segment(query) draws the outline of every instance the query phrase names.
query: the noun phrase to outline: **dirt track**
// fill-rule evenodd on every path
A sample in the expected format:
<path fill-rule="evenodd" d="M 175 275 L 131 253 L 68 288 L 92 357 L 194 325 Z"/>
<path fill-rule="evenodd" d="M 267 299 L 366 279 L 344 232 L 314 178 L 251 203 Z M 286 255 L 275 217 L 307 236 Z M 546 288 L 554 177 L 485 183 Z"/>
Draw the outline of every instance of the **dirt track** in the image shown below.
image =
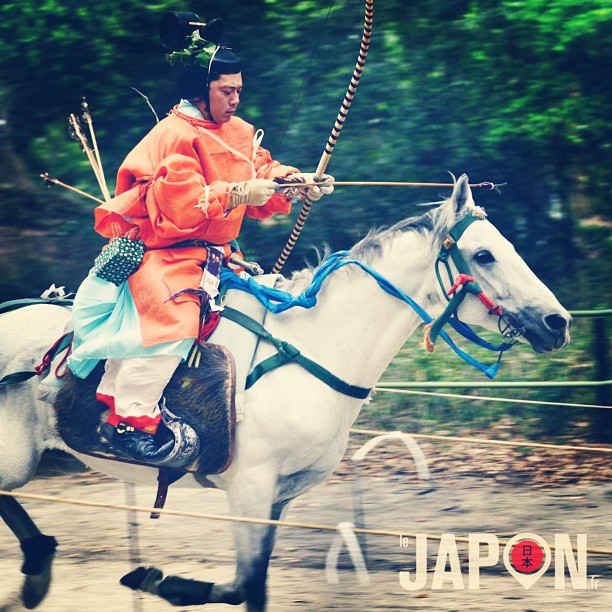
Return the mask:
<path fill-rule="evenodd" d="M 431 589 L 432 570 L 436 560 L 437 542 L 430 542 L 428 581 L 419 592 L 406 592 L 399 583 L 399 571 L 414 568 L 414 546 L 402 549 L 397 538 L 368 536 L 367 549 L 370 585 L 361 586 L 345 552 L 340 555 L 339 584 L 327 584 L 324 559 L 334 534 L 282 527 L 271 565 L 269 585 L 270 611 L 300 610 L 494 610 L 511 611 L 612 610 L 612 557 L 589 555 L 587 576 L 598 575 L 597 589 L 574 590 L 568 577 L 563 591 L 554 589 L 554 563 L 531 590 L 525 590 L 506 572 L 501 559 L 495 567 L 481 569 L 479 590 L 467 590 L 467 545 L 457 544 L 465 590 L 452 590 L 448 581 L 442 590 Z M 130 556 L 139 556 L 143 564 L 159 566 L 165 573 L 224 582 L 233 575 L 233 546 L 229 524 L 198 519 L 166 516 L 154 521 L 145 514 L 138 515 L 138 543 L 128 538 L 127 512 L 26 500 L 25 505 L 44 532 L 56 536 L 60 542 L 54 568 L 54 582 L 50 593 L 39 609 L 45 612 L 152 612 L 201 609 L 196 607 L 176 608 L 150 595 L 136 595 L 118 584 L 118 578 L 131 569 Z M 454 533 L 459 537 L 470 533 L 494 533 L 506 539 L 522 532 L 534 532 L 552 544 L 554 533 L 588 534 L 588 547 L 612 549 L 612 484 L 588 483 L 536 488 L 519 484 L 502 484 L 486 478 L 470 476 L 452 477 L 448 473 L 435 476 L 428 486 L 398 474 L 361 477 L 366 525 L 371 528 L 431 534 Z M 353 487 L 350 479 L 337 477 L 294 502 L 287 520 L 334 525 L 342 521 L 353 521 Z M 130 503 L 125 484 L 91 472 L 34 480 L 23 491 L 96 501 Z M 0 528 L 0 612 L 23 610 L 16 597 L 21 580 L 19 547 L 5 528 Z M 227 511 L 222 492 L 171 488 L 166 508 L 221 514 Z M 135 504 L 151 507 L 155 491 L 137 486 Z M 209 605 L 207 611 L 231 609 L 225 606 Z M 139 542 L 139 553 L 132 550 Z"/>

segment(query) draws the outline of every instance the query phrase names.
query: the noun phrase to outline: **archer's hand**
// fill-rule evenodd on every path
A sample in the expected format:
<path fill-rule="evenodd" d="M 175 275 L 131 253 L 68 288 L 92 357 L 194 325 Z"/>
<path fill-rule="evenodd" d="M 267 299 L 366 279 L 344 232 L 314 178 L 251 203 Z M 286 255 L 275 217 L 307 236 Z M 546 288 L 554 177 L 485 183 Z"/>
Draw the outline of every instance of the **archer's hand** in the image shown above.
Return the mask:
<path fill-rule="evenodd" d="M 318 201 L 324 195 L 328 195 L 332 193 L 334 189 L 334 177 L 330 175 L 325 174 L 318 178 L 315 173 L 293 173 L 286 177 L 287 182 L 296 183 L 297 191 L 299 195 L 308 197 L 311 202 Z M 305 187 L 300 187 L 300 183 L 306 183 Z M 317 183 L 317 185 L 312 185 L 312 183 Z"/>
<path fill-rule="evenodd" d="M 278 184 L 270 180 L 256 178 L 235 184 L 231 189 L 230 200 L 229 199 L 228 209 L 232 209 L 241 204 L 247 204 L 253 206 L 261 206 L 265 204 L 275 192 Z"/>

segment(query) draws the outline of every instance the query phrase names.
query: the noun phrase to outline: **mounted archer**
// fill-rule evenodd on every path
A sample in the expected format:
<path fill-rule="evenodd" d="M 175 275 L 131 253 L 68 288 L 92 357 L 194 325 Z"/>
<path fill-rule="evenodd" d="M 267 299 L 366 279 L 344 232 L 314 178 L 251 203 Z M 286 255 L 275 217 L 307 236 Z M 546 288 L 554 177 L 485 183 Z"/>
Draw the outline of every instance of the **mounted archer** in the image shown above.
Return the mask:
<path fill-rule="evenodd" d="M 189 463 L 198 453 L 198 437 L 189 425 L 175 418 L 162 400 L 165 387 L 180 362 L 186 358 L 194 342 L 205 335 L 201 307 L 208 308 L 208 301 L 216 296 L 220 268 L 238 248 L 236 241 L 245 215 L 261 220 L 275 213 L 289 214 L 293 195 L 306 196 L 312 201 L 333 190 L 333 176 L 324 176 L 318 185 L 277 192 L 278 180 L 311 184 L 314 177 L 273 160 L 269 152 L 260 145 L 264 134 L 235 115 L 243 86 L 240 59 L 231 49 L 221 43 L 222 23 L 218 18 L 204 25 L 195 13 L 167 13 L 160 23 L 160 37 L 171 58 L 185 64 L 176 84 L 181 102 L 130 152 L 118 170 L 116 196 L 95 209 L 95 231 L 112 240 L 77 293 L 74 306 L 75 339 L 68 367 L 79 377 L 86 378 L 101 359 L 107 362 L 96 396 L 109 406 L 110 414 L 101 431 L 113 446 L 142 462 L 180 467 Z M 134 251 L 144 252 L 137 270 L 117 275 L 116 259 L 130 258 Z"/>

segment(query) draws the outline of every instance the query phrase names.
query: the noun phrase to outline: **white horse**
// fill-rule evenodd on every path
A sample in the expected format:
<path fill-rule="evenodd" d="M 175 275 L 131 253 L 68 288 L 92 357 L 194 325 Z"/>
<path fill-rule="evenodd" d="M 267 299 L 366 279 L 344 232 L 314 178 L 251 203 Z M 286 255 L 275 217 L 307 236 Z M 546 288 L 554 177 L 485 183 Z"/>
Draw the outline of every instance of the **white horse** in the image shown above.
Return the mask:
<path fill-rule="evenodd" d="M 246 394 L 244 419 L 238 424 L 234 461 L 226 472 L 208 477 L 216 487 L 227 492 L 232 515 L 282 520 L 289 502 L 329 476 L 344 456 L 350 429 L 365 401 L 341 394 L 294 363 L 266 373 Z M 373 388 L 391 360 L 423 321 L 405 301 L 384 291 L 360 265 L 347 265 L 333 272 L 323 283 L 315 308 L 295 308 L 267 318 L 265 326 L 273 335 L 287 341 L 347 383 L 365 388 Z M 513 320 L 513 325 L 538 354 L 565 347 L 569 341 L 570 315 L 488 220 L 480 219 L 466 228 L 457 245 L 483 292 Z M 351 249 L 349 256 L 369 266 L 425 309 L 433 317 L 439 316 L 448 305 L 435 272 L 436 257 L 449 230 L 466 216 L 483 209 L 475 207 L 466 175 L 457 180 L 451 198 L 419 217 L 407 219 L 386 230 L 372 232 Z M 234 528 L 238 567 L 233 583 L 222 585 L 171 577 L 161 580 L 161 572 L 152 568 L 139 570 L 123 583 L 160 595 L 177 606 L 209 603 L 247 604 L 247 610 L 265 610 L 267 569 L 275 538 L 275 526 L 235 523 Z M 36 378 L 26 382 L 2 387 L 0 397 L 0 489 L 13 490 L 29 482 L 45 449 L 57 448 L 70 452 L 55 430 L 52 407 L 36 399 Z M 0 317 L 2 343 L 0 376 L 32 368 L 70 322 L 70 310 L 56 305 L 37 305 L 9 312 Z M 41 533 L 14 497 L 0 497 L 0 514 L 20 541 L 25 558 L 22 597 L 27 607 L 36 607 L 48 590 L 55 540 Z M 80 459 L 97 470 L 134 482 L 154 483 L 157 470 L 78 455 Z M 496 332 L 499 318 L 471 293 L 459 305 L 458 314 L 464 322 Z M 305 269 L 284 282 L 282 289 L 297 294 L 311 282 L 315 269 Z M 267 343 L 260 343 L 256 361 L 269 357 L 274 351 Z M 199 486 L 190 475 L 176 484 Z"/>

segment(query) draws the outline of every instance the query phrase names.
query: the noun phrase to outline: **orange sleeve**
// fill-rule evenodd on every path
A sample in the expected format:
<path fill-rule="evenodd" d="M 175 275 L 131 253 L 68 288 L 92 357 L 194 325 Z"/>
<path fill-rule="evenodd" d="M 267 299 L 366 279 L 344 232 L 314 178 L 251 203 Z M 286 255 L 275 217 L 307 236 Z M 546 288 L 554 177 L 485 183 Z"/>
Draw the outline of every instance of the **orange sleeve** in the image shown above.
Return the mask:
<path fill-rule="evenodd" d="M 297 168 L 280 164 L 280 162 L 273 160 L 269 151 L 260 146 L 257 151 L 254 163 L 256 172 L 256 177 L 266 179 L 273 180 L 279 177 L 283 177 L 299 171 Z"/>
<path fill-rule="evenodd" d="M 221 224 L 226 220 L 224 215 L 229 197 L 227 183 L 223 181 L 215 181 L 207 185 L 199 162 L 195 157 L 179 154 L 172 154 L 163 159 L 156 172 L 146 198 L 151 236 L 142 235 L 147 244 L 154 241 L 157 245 L 174 243 L 182 240 L 195 238 L 206 239 L 207 232 L 212 223 Z M 227 222 L 232 223 L 228 217 Z"/>

